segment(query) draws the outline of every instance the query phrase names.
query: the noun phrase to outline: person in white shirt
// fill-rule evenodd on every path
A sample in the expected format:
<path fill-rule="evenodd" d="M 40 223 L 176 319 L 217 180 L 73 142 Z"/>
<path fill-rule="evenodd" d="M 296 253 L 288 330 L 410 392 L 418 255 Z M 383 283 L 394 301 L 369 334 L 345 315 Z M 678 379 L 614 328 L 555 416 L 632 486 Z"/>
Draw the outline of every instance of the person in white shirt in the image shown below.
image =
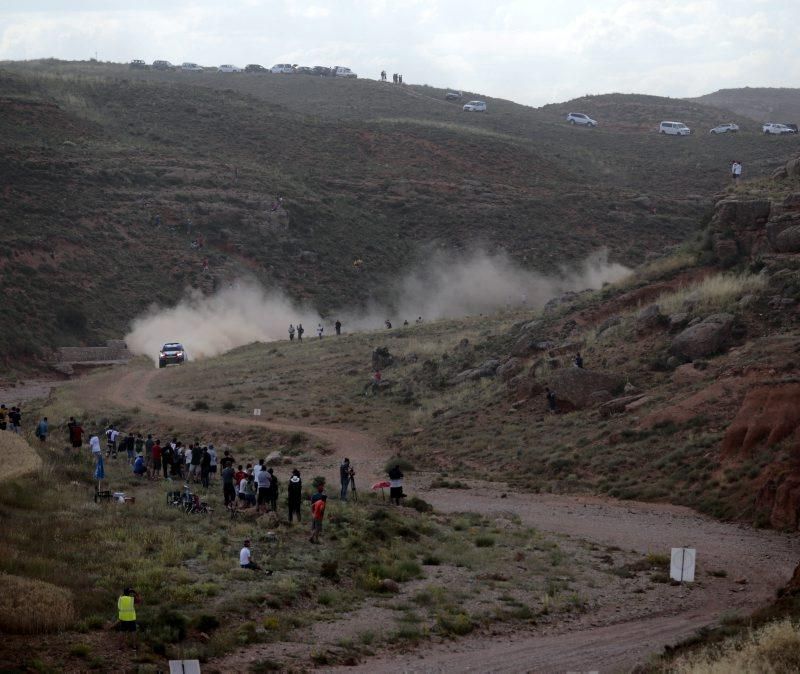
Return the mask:
<path fill-rule="evenodd" d="M 742 165 L 737 159 L 732 166 L 732 176 L 735 182 L 741 177 L 742 169 Z"/>
<path fill-rule="evenodd" d="M 218 466 L 217 458 L 217 454 L 213 444 L 209 444 L 208 449 L 208 453 L 210 457 L 210 479 L 213 480 L 217 472 L 217 464 Z"/>
<path fill-rule="evenodd" d="M 241 568 L 257 571 L 264 571 L 266 575 L 272 575 L 273 571 L 264 569 L 253 561 L 250 547 L 251 543 L 249 539 L 244 541 L 243 547 L 240 552 L 239 562 Z"/>

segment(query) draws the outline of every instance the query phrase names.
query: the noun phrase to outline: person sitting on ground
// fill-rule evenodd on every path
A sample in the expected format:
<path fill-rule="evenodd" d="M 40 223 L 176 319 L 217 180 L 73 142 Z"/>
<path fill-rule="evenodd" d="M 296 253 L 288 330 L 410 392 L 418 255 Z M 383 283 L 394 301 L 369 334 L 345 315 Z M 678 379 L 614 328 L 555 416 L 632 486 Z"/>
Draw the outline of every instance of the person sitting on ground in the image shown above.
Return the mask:
<path fill-rule="evenodd" d="M 250 547 L 252 542 L 248 539 L 246 539 L 240 552 L 239 562 L 242 569 L 247 569 L 257 571 L 263 571 L 268 575 L 272 575 L 272 570 L 265 570 L 253 561 L 252 554 Z"/>
<path fill-rule="evenodd" d="M 147 469 L 146 469 L 143 455 L 139 453 L 133 463 L 133 467 L 132 470 L 135 475 L 141 478 L 145 475 Z"/>

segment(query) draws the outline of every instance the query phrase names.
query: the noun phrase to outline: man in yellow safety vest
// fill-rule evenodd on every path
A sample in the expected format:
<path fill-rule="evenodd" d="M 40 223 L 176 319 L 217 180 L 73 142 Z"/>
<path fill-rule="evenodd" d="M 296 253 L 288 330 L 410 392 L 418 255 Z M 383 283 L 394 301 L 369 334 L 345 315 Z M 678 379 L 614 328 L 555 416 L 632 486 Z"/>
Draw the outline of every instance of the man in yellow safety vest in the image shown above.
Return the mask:
<path fill-rule="evenodd" d="M 131 588 L 125 588 L 122 595 L 118 599 L 117 605 L 118 611 L 119 627 L 120 631 L 126 632 L 131 634 L 131 640 L 135 641 L 135 635 L 137 627 L 135 605 L 137 598 L 136 592 Z"/>

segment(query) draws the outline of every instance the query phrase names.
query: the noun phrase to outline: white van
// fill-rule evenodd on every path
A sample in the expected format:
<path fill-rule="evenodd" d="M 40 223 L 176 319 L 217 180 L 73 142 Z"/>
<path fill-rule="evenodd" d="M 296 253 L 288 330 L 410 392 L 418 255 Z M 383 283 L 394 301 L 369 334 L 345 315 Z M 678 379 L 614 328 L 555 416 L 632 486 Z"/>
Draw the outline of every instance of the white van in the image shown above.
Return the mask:
<path fill-rule="evenodd" d="M 667 135 L 690 135 L 691 131 L 686 125 L 680 122 L 670 121 L 662 121 L 659 126 L 659 133 Z"/>
<path fill-rule="evenodd" d="M 337 77 L 352 78 L 357 78 L 357 74 L 347 67 L 335 66 L 333 75 Z"/>

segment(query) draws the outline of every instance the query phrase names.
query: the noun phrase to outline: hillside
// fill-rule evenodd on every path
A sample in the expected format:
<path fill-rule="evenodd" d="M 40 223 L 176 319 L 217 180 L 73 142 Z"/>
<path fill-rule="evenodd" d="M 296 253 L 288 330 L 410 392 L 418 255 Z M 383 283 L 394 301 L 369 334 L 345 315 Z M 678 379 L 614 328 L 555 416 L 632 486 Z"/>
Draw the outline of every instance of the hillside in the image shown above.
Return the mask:
<path fill-rule="evenodd" d="M 555 110 L 537 110 L 489 98 L 490 115 L 471 115 L 440 99 L 441 92 L 423 87 L 398 87 L 367 80 L 339 81 L 323 78 L 139 72 L 114 64 L 77 64 L 50 62 L 4 63 L 0 81 L 4 245 L 0 262 L 3 288 L 18 289 L 6 294 L 6 320 L 0 328 L 0 355 L 21 358 L 58 344 L 89 342 L 123 334 L 132 318 L 154 301 L 171 304 L 190 286 L 208 292 L 244 275 L 286 290 L 294 300 L 307 301 L 324 313 L 387 298 L 395 281 L 408 269 L 427 260 L 433 251 L 454 255 L 477 247 L 505 252 L 522 267 L 552 273 L 604 246 L 615 261 L 632 264 L 693 232 L 712 197 L 725 183 L 732 153 L 745 162 L 748 177 L 763 175 L 797 143 L 797 139 L 764 139 L 745 132 L 733 137 L 658 138 L 645 120 L 681 117 L 702 128 L 729 116 L 674 100 L 615 96 L 599 97 L 593 102 L 629 123 L 588 130 L 569 128 Z M 277 194 L 286 197 L 282 209 L 270 210 Z M 364 260 L 363 274 L 353 272 L 354 259 Z M 189 247 L 199 237 L 204 248 Z"/>
<path fill-rule="evenodd" d="M 691 100 L 699 104 L 715 106 L 733 111 L 738 115 L 762 122 L 798 123 L 800 119 L 800 88 L 770 88 L 746 87 L 734 89 L 723 89 Z"/>

